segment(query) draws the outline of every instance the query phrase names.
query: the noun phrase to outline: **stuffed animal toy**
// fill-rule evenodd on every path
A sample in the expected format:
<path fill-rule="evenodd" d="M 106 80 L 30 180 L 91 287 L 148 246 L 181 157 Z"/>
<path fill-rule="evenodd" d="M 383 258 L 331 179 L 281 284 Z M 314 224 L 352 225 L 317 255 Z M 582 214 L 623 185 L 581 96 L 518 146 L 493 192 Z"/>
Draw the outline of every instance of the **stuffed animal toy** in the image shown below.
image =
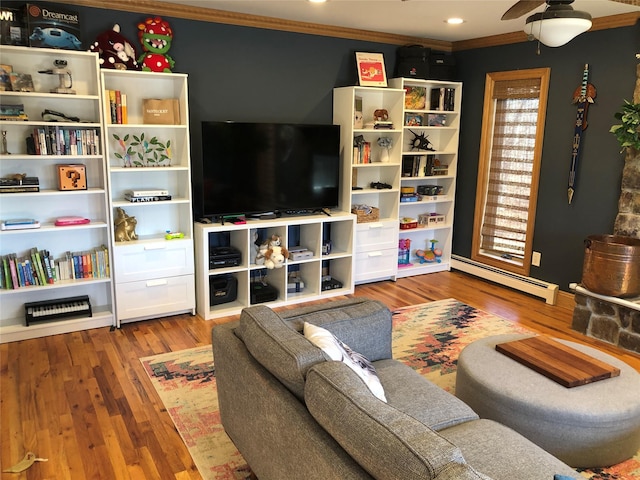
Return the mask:
<path fill-rule="evenodd" d="M 158 17 L 146 18 L 146 20 L 138 24 L 138 35 L 144 51 L 137 60 L 142 66 L 142 70 L 146 71 L 161 72 L 166 72 L 170 73 L 175 64 L 174 60 L 167 54 L 170 48 L 173 37 L 173 33 L 171 28 L 167 22 Z"/>
<path fill-rule="evenodd" d="M 287 249 L 281 245 L 281 240 L 279 235 L 272 235 L 268 245 L 268 248 L 264 255 L 264 264 L 267 269 L 281 268 L 289 257 L 289 253 Z"/>
<path fill-rule="evenodd" d="M 111 30 L 108 30 L 100 34 L 90 48 L 90 52 L 97 52 L 99 57 L 99 61 L 101 68 L 105 68 L 121 70 L 140 70 L 136 59 L 137 55 L 134 47 L 120 32 L 120 26 L 116 23 Z"/>

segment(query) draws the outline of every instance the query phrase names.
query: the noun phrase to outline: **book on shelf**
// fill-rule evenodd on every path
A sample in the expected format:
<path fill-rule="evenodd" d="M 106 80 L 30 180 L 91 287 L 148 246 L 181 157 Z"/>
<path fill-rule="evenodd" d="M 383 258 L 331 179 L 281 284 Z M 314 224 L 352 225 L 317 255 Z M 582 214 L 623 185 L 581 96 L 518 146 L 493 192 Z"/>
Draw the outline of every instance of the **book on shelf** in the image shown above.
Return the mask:
<path fill-rule="evenodd" d="M 107 110 L 110 114 L 108 119 L 110 124 L 128 124 L 127 107 L 127 99 L 126 94 L 119 90 L 106 89 L 104 93 Z"/>
<path fill-rule="evenodd" d="M 161 195 L 139 196 L 132 196 L 128 194 L 125 194 L 125 200 L 126 200 L 132 203 L 156 202 L 161 201 L 167 201 L 172 199 L 172 195 Z"/>
<path fill-rule="evenodd" d="M 66 127 L 57 125 L 55 126 L 34 127 L 31 137 L 33 141 L 34 154 L 39 155 L 100 155 L 100 135 L 98 129 L 88 128 L 82 128 Z"/>
<path fill-rule="evenodd" d="M 426 87 L 414 86 L 407 86 L 404 88 L 405 92 L 405 109 L 414 110 L 421 110 L 426 108 Z"/>
<path fill-rule="evenodd" d="M 371 142 L 362 142 L 354 147 L 353 163 L 358 164 L 367 164 L 371 163 Z"/>
<path fill-rule="evenodd" d="M 158 196 L 169 195 L 169 191 L 165 189 L 141 189 L 137 190 L 127 190 L 124 194 L 133 197 L 141 197 Z"/>
<path fill-rule="evenodd" d="M 12 193 L 35 192 L 39 192 L 40 189 L 39 184 L 39 177 L 23 177 L 21 178 L 4 178 L 0 179 L 0 193 Z"/>
<path fill-rule="evenodd" d="M 430 110 L 441 111 L 454 111 L 455 107 L 455 88 L 445 87 L 439 88 L 432 88 L 430 96 Z"/>
<path fill-rule="evenodd" d="M 40 222 L 34 219 L 28 218 L 22 218 L 18 219 L 8 219 L 0 223 L 0 230 L 10 230 L 29 229 L 40 228 Z"/>

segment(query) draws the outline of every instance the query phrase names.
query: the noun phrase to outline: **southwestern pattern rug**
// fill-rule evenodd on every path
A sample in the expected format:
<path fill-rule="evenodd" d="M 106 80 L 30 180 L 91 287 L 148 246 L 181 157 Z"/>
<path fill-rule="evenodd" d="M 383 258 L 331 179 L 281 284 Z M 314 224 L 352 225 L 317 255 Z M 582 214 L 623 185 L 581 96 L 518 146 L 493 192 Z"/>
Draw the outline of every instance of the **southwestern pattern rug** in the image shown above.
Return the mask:
<path fill-rule="evenodd" d="M 214 360 L 210 345 L 206 346 L 142 358 L 141 362 L 189 450 L 200 473 L 205 480 L 243 480 L 251 478 L 251 470 L 225 433 L 220 421 L 217 400 Z M 464 346 L 477 339 L 505 333 L 529 333 L 529 331 L 509 321 L 464 304 L 454 299 L 449 299 L 413 306 L 401 308 L 393 313 L 393 348 L 394 358 L 401 360 L 432 381 L 448 391 L 454 393 L 456 368 L 458 355 Z M 593 480 L 628 480 L 640 478 L 640 453 L 634 458 L 607 469 L 588 470 L 581 473 L 583 477 Z"/>

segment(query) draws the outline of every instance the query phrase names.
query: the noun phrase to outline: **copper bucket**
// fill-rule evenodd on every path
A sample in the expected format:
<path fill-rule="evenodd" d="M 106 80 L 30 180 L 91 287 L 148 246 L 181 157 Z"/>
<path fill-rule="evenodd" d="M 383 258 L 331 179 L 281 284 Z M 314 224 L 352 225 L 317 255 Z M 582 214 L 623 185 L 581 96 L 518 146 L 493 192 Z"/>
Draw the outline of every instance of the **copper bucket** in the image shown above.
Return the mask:
<path fill-rule="evenodd" d="M 616 297 L 631 297 L 640 295 L 640 239 L 630 237 L 610 235 L 591 235 L 584 241 L 585 247 L 582 282 L 585 288 L 595 293 Z"/>

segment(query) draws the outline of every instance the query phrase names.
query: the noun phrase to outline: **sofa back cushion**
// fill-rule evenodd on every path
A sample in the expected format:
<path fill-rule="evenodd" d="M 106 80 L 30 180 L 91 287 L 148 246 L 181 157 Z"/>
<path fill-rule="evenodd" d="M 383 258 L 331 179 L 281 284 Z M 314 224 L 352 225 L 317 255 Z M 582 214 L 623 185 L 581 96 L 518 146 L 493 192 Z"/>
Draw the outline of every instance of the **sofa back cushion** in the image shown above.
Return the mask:
<path fill-rule="evenodd" d="M 376 398 L 357 375 L 341 362 L 325 362 L 314 366 L 308 371 L 304 397 L 308 409 L 317 422 L 375 479 L 400 480 L 488 479 L 489 478 L 473 470 L 463 459 L 460 449 L 420 422 Z"/>
<path fill-rule="evenodd" d="M 256 305 L 243 309 L 240 318 L 237 333 L 253 357 L 275 376 L 295 395 L 302 400 L 304 395 L 304 386 L 306 374 L 309 368 L 317 363 L 326 361 L 330 358 L 304 337 L 302 333 L 304 321 L 324 327 L 356 351 L 363 354 L 372 361 L 391 357 L 391 314 L 388 308 L 380 302 L 362 298 L 330 301 L 311 306 L 282 311 L 277 313 L 265 305 Z"/>
<path fill-rule="evenodd" d="M 242 310 L 237 333 L 253 357 L 301 400 L 304 395 L 304 386 L 307 370 L 316 363 L 323 362 L 328 359 L 322 351 L 310 342 L 299 332 L 292 327 L 291 323 L 285 321 L 269 307 L 261 305 L 256 305 Z"/>

